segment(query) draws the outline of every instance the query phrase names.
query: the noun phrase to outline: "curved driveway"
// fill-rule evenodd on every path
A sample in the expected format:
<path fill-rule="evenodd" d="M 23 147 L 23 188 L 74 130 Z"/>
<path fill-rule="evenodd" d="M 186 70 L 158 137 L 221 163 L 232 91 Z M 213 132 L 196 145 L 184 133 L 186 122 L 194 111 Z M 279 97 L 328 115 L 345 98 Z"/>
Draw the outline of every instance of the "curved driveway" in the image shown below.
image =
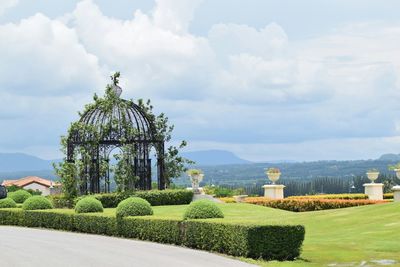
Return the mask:
<path fill-rule="evenodd" d="M 16 227 L 0 226 L 0 266 L 16 267 L 35 266 L 45 267 L 49 266 L 94 267 L 114 267 L 132 266 L 149 267 L 160 266 L 164 267 L 171 266 L 175 267 L 186 266 L 235 266 L 240 267 L 253 266 L 245 263 L 206 252 L 179 247 L 148 242 L 111 237 L 56 231 Z"/>

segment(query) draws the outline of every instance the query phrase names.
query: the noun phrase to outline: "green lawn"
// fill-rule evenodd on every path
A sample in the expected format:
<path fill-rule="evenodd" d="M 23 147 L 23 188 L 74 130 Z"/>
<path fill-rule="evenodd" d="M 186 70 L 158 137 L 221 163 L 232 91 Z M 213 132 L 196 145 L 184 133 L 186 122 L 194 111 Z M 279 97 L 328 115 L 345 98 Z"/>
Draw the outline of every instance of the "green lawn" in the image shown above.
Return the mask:
<path fill-rule="evenodd" d="M 363 261 L 367 261 L 367 266 L 381 266 L 372 262 L 376 260 L 394 260 L 399 263 L 389 266 L 400 266 L 400 202 L 350 208 L 312 212 L 296 213 L 248 204 L 219 204 L 225 215 L 225 219 L 211 219 L 215 221 L 223 221 L 229 223 L 254 224 L 302 224 L 307 229 L 301 259 L 294 262 L 267 262 L 242 259 L 247 261 L 266 266 L 325 266 L 336 263 L 340 266 L 361 266 Z M 186 206 L 164 206 L 154 207 L 154 217 L 162 218 L 181 219 Z M 116 209 L 105 209 L 104 215 L 114 216 Z"/>

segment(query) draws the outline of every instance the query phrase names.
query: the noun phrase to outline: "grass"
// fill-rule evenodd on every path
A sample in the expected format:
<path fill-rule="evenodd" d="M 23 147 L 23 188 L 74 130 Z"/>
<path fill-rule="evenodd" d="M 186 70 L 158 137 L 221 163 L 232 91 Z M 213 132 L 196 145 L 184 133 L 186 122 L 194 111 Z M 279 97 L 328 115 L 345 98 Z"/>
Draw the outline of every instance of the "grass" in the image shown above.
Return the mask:
<path fill-rule="evenodd" d="M 341 209 L 298 213 L 280 210 L 249 204 L 219 204 L 225 215 L 225 219 L 208 219 L 208 221 L 222 221 L 227 223 L 252 224 L 302 224 L 307 229 L 301 259 L 293 262 L 268 262 L 241 259 L 249 262 L 264 266 L 327 266 L 331 264 L 338 264 L 335 266 L 360 266 L 366 260 L 365 266 L 381 266 L 372 262 L 376 260 L 393 260 L 398 263 L 390 266 L 400 266 L 400 203 L 389 203 L 385 204 L 372 205 Z M 179 206 L 163 206 L 153 207 L 154 213 L 153 217 L 171 219 L 181 219 L 186 205 Z M 115 209 L 105 209 L 103 213 L 95 213 L 100 216 L 115 216 Z M 59 209 L 59 212 L 73 213 L 75 211 Z"/>

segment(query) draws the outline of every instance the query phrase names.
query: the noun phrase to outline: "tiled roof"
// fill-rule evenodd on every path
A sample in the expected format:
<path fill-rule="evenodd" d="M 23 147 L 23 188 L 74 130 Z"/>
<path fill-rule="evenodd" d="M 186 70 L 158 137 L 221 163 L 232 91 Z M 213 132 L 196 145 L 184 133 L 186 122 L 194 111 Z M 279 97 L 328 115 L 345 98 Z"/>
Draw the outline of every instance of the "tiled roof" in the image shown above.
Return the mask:
<path fill-rule="evenodd" d="M 61 184 L 56 182 L 35 176 L 27 176 L 29 177 L 25 177 L 18 180 L 4 180 L 2 184 L 2 185 L 6 186 L 17 185 L 15 186 L 23 187 L 33 183 L 37 183 L 47 187 L 54 186 L 60 186 Z"/>

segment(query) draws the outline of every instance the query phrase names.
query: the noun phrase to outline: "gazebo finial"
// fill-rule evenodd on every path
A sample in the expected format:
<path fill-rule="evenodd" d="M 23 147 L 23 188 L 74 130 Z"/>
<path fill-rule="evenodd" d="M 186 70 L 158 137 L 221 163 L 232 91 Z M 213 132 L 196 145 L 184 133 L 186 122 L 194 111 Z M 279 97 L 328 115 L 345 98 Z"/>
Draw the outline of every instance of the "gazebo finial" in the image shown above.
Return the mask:
<path fill-rule="evenodd" d="M 113 83 L 111 86 L 115 94 L 116 94 L 119 98 L 122 92 L 122 89 L 119 85 L 118 87 L 119 82 L 120 72 L 116 72 L 111 76 L 110 76 Z"/>
<path fill-rule="evenodd" d="M 115 72 L 111 77 L 110 75 L 112 82 L 113 80 L 113 84 L 115 85 L 118 85 L 119 83 L 120 72 Z"/>

